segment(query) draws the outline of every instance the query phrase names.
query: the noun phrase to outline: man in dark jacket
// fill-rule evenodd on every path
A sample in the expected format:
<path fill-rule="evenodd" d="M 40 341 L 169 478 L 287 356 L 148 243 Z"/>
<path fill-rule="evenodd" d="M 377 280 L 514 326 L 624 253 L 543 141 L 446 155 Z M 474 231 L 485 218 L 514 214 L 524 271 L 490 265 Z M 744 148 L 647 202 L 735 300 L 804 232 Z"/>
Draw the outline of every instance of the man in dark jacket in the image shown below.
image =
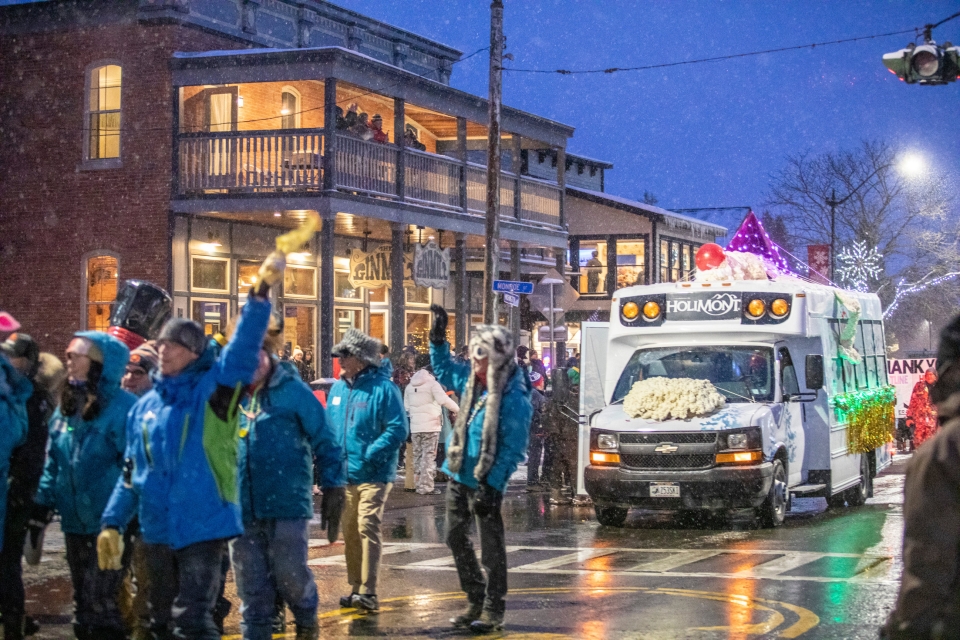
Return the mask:
<path fill-rule="evenodd" d="M 903 573 L 896 606 L 880 636 L 893 640 L 957 640 L 960 636 L 960 365 L 960 315 L 942 330 L 937 359 L 939 379 L 931 391 L 931 399 L 937 406 L 941 427 L 937 435 L 916 451 L 908 464 L 905 488 L 904 511 Z"/>
<path fill-rule="evenodd" d="M 379 341 L 355 329 L 349 329 L 331 353 L 340 359 L 341 377 L 333 386 L 328 394 L 327 412 L 338 440 L 343 446 L 347 477 L 346 506 L 343 518 L 343 528 L 348 581 L 351 587 L 351 594 L 340 599 L 341 607 L 353 607 L 372 612 L 378 611 L 377 585 L 382 544 L 381 525 L 385 502 L 395 480 L 400 446 L 408 437 L 409 427 L 400 392 L 381 366 Z"/>
<path fill-rule="evenodd" d="M 504 528 L 501 510 L 503 494 L 510 477 L 524 457 L 532 414 L 530 381 L 525 371 L 516 364 L 512 334 L 502 326 L 480 324 L 470 342 L 471 364 L 454 363 L 446 340 L 447 314 L 442 307 L 433 304 L 434 323 L 430 333 L 432 366 L 439 382 L 460 395 L 460 409 L 447 443 L 447 458 L 442 470 L 450 476 L 446 504 L 446 542 L 453 555 L 461 585 L 470 603 L 464 613 L 451 620 L 455 627 L 469 627 L 475 632 L 489 632 L 503 626 L 507 588 L 507 569 Z M 487 576 L 481 571 L 469 534 L 472 519 L 476 521 Z"/>
<path fill-rule="evenodd" d="M 14 450 L 10 462 L 7 515 L 4 525 L 4 543 L 0 558 L 0 613 L 3 617 L 5 640 L 18 640 L 23 638 L 27 629 L 34 632 L 39 628 L 25 616 L 25 596 L 22 578 L 22 554 L 34 503 L 32 498 L 36 491 L 43 471 L 48 437 L 48 421 L 59 401 L 60 390 L 66 378 L 66 370 L 56 357 L 48 353 L 41 354 L 35 341 L 28 334 L 18 333 L 10 337 L 0 348 L 16 369 L 32 383 L 33 391 L 26 403 L 28 429 L 26 442 Z"/>
<path fill-rule="evenodd" d="M 540 469 L 544 451 L 544 440 L 545 436 L 542 421 L 546 400 L 544 396 L 539 390 L 537 385 L 542 379 L 539 373 L 532 371 L 529 375 L 532 387 L 530 399 L 533 411 L 531 419 L 529 441 L 527 453 L 527 492 L 539 490 L 541 477 Z"/>
<path fill-rule="evenodd" d="M 576 480 L 579 420 L 579 386 L 573 383 L 572 369 L 557 368 L 552 370 L 552 382 L 553 390 L 543 418 L 545 436 L 548 439 L 551 459 L 549 469 L 545 474 L 551 490 L 550 504 L 555 505 L 569 504 L 573 502 L 572 494 L 576 494 Z M 570 492 L 563 491 L 566 487 Z"/>
<path fill-rule="evenodd" d="M 253 380 L 254 390 L 242 408 L 239 459 L 240 490 L 245 534 L 231 542 L 231 554 L 241 605 L 243 640 L 268 640 L 272 638 L 276 592 L 280 594 L 296 618 L 296 640 L 316 640 L 319 632 L 317 621 L 318 594 L 313 575 L 308 565 L 309 522 L 313 515 L 313 459 L 318 462 L 320 481 L 324 494 L 325 520 L 339 519 L 338 507 L 343 503 L 345 477 L 342 461 L 342 449 L 326 417 L 326 413 L 305 382 L 301 381 L 293 362 L 280 362 L 268 344 L 260 351 L 260 363 Z"/>
<path fill-rule="evenodd" d="M 155 638 L 188 638 L 192 640 L 219 640 L 220 636 L 214 621 L 214 611 L 222 579 L 221 569 L 227 550 L 227 541 L 243 533 L 237 475 L 240 395 L 253 378 L 270 314 L 269 285 L 282 275 L 282 266 L 267 279 L 262 278 L 250 293 L 233 337 L 217 358 L 200 324 L 177 317 L 167 321 L 158 337 L 160 370 L 154 389 L 142 397 L 128 417 L 126 463 L 102 519 L 103 530 L 97 544 L 102 563 L 108 564 L 120 555 L 119 530 L 126 527 L 136 512 L 146 550 L 150 588 L 151 629 Z"/>

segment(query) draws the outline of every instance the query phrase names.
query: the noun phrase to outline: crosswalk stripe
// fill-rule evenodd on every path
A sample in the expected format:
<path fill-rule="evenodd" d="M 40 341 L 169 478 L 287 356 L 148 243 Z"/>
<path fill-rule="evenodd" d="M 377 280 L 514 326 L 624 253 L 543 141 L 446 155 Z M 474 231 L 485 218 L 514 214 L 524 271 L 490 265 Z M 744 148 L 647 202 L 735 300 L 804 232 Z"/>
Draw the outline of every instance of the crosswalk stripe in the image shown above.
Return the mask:
<path fill-rule="evenodd" d="M 804 565 L 811 563 L 824 557 L 824 553 L 802 552 L 795 552 L 754 566 L 734 574 L 734 575 L 741 576 L 767 577 L 776 576 Z"/>
<path fill-rule="evenodd" d="M 624 570 L 628 571 L 653 572 L 668 572 L 676 568 L 716 556 L 725 552 L 722 550 L 690 550 L 672 554 L 664 558 L 639 564 Z"/>
<path fill-rule="evenodd" d="M 617 551 L 600 548 L 598 549 L 581 549 L 574 552 L 555 557 L 534 562 L 511 569 L 513 571 L 534 571 L 557 568 L 564 565 L 583 562 L 594 558 L 611 555 Z"/>

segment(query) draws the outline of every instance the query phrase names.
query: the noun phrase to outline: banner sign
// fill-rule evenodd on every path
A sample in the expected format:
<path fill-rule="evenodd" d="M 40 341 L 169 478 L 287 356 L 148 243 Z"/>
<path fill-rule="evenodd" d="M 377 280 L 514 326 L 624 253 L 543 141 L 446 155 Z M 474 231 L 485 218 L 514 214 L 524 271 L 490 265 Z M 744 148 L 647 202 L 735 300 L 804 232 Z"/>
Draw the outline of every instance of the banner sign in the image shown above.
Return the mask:
<path fill-rule="evenodd" d="M 431 241 L 424 245 L 416 244 L 413 262 L 413 279 L 417 286 L 444 289 L 450 284 L 450 248 L 440 249 Z"/>
<path fill-rule="evenodd" d="M 391 274 L 390 267 L 391 247 L 388 243 L 373 248 L 371 252 L 364 252 L 356 248 L 350 252 L 350 270 L 348 276 L 348 280 L 351 286 L 355 288 L 364 287 L 374 289 L 391 286 Z M 404 254 L 404 278 L 405 284 L 411 284 L 412 263 L 409 254 Z"/>
<path fill-rule="evenodd" d="M 824 284 L 829 284 L 830 268 L 830 245 L 807 245 L 809 271 L 808 277 L 812 282 Z"/>
<path fill-rule="evenodd" d="M 916 383 L 920 381 L 927 369 L 936 369 L 937 363 L 936 358 L 916 358 L 914 359 L 893 359 L 887 360 L 888 375 L 889 383 L 896 387 L 896 418 L 906 418 L 906 412 Z"/>
<path fill-rule="evenodd" d="M 672 321 L 720 320 L 739 319 L 741 315 L 741 297 L 739 293 L 731 293 L 699 292 L 687 294 L 666 294 L 666 301 L 665 318 Z"/>

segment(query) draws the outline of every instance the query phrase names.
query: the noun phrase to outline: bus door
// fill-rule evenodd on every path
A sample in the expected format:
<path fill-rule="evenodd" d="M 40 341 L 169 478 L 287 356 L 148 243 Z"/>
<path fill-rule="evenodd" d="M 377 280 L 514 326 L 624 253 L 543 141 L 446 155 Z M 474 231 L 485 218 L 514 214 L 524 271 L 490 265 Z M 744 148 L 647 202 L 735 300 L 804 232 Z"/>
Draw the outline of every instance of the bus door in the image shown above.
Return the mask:
<path fill-rule="evenodd" d="M 786 445 L 788 460 L 788 487 L 803 483 L 807 473 L 804 457 L 806 440 L 805 405 L 798 399 L 801 391 L 794 361 L 789 350 L 784 343 L 777 343 L 777 359 L 779 363 L 780 386 L 782 397 L 781 410 L 777 420 L 778 439 Z"/>

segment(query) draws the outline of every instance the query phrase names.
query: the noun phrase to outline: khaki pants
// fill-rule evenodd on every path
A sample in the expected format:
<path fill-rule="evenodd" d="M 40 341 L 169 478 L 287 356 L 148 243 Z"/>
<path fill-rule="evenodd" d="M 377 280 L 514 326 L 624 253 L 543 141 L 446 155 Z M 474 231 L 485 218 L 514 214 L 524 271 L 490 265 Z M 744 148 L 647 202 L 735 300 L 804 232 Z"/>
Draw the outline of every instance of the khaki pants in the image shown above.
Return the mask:
<path fill-rule="evenodd" d="M 382 546 L 381 523 L 386 500 L 393 483 L 364 483 L 346 486 L 346 505 L 343 517 L 343 530 L 348 581 L 354 593 L 367 594 L 376 594 L 379 568 Z"/>

